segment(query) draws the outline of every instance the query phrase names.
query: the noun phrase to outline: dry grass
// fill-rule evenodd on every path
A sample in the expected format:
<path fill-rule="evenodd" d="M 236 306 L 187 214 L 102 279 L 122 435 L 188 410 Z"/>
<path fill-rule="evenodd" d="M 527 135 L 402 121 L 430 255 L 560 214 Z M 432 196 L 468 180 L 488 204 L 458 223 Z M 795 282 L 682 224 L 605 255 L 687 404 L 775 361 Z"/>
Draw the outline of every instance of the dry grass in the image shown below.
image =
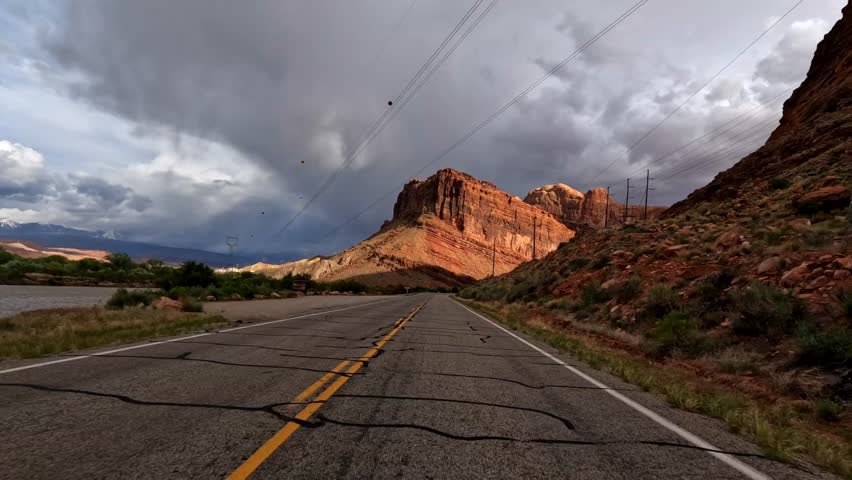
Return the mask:
<path fill-rule="evenodd" d="M 226 322 L 221 317 L 160 310 L 132 308 L 121 310 L 110 310 L 96 308 L 74 308 L 41 310 L 23 313 L 0 320 L 0 358 L 30 358 L 111 344 L 131 342 L 153 337 L 178 335 L 219 325 Z"/>
<path fill-rule="evenodd" d="M 527 323 L 529 311 L 517 305 L 493 304 L 465 301 L 469 305 L 489 315 L 510 328 L 538 338 L 558 350 L 569 353 L 592 367 L 615 375 L 645 390 L 661 396 L 675 407 L 722 419 L 732 431 L 750 437 L 763 449 L 768 457 L 789 462 L 807 461 L 826 468 L 852 480 L 852 439 L 822 431 L 808 412 L 797 412 L 784 402 L 768 403 L 758 401 L 741 393 L 705 382 L 678 368 L 649 363 L 627 353 L 615 352 L 558 332 Z M 730 356 L 737 368 L 743 368 L 741 355 L 732 352 Z"/>

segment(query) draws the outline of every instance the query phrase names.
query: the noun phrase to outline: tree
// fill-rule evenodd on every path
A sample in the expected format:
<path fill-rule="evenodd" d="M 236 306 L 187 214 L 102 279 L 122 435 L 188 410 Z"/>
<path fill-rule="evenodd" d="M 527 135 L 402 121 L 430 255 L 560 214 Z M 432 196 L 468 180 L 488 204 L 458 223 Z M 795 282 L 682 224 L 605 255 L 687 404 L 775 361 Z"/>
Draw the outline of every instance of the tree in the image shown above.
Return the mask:
<path fill-rule="evenodd" d="M 124 253 L 113 253 L 106 256 L 106 258 L 115 270 L 128 270 L 134 267 L 135 265 L 130 256 Z"/>

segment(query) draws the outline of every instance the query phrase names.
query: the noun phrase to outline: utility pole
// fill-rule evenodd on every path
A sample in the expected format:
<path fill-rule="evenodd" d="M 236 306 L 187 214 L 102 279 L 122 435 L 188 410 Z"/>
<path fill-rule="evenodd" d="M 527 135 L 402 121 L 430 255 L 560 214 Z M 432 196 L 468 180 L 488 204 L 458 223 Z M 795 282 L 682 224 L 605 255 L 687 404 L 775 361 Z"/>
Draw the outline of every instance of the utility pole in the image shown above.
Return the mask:
<path fill-rule="evenodd" d="M 532 249 L 532 259 L 535 260 L 536 258 L 536 229 L 537 217 L 534 217 L 533 222 L 533 228 Z"/>
<path fill-rule="evenodd" d="M 608 226 L 608 219 L 610 211 L 609 210 L 610 190 L 610 186 L 607 186 L 606 208 L 605 213 L 605 223 L 604 227 L 607 228 Z"/>
<path fill-rule="evenodd" d="M 231 258 L 231 262 L 232 268 L 234 265 L 234 253 L 235 249 L 238 245 L 239 237 L 235 236 L 226 236 L 226 244 L 229 248 L 229 255 Z"/>
<path fill-rule="evenodd" d="M 646 186 L 644 199 L 644 209 L 643 220 L 647 221 L 649 191 L 654 189 L 649 189 L 649 183 L 651 179 L 650 174 L 650 170 L 647 170 L 646 175 Z"/>
<path fill-rule="evenodd" d="M 626 224 L 627 222 L 627 216 L 629 208 L 630 188 L 630 178 L 627 178 L 627 182 L 626 193 L 624 210 L 623 217 L 623 223 Z"/>

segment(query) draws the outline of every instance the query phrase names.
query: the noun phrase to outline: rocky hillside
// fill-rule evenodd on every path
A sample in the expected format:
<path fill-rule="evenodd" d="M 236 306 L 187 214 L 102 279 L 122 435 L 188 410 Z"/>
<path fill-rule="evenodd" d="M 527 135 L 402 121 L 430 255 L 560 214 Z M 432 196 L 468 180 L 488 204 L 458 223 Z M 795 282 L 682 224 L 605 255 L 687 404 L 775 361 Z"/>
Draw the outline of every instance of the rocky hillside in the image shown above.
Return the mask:
<path fill-rule="evenodd" d="M 397 198 L 392 219 L 386 222 L 378 233 L 348 250 L 330 257 L 318 257 L 280 265 L 255 264 L 244 269 L 278 277 L 289 274 L 307 273 L 317 280 L 329 281 L 351 279 L 374 285 L 411 285 L 435 287 L 452 287 L 491 275 L 493 252 L 495 273 L 502 274 L 533 258 L 533 235 L 534 231 L 536 255 L 543 256 L 574 236 L 574 232 L 550 214 L 502 191 L 492 184 L 455 170 L 445 168 L 424 181 L 413 180 L 407 184 Z"/>
<path fill-rule="evenodd" d="M 849 192 L 852 187 L 852 7 L 847 6 L 841 19 L 819 45 L 806 80 L 785 104 L 782 122 L 766 145 L 651 221 L 584 233 L 541 260 L 524 264 L 511 273 L 467 287 L 460 295 L 504 309 L 523 309 L 536 325 L 583 338 L 586 342 L 671 368 L 767 402 L 768 408 L 795 411 L 796 425 L 817 423 L 818 437 L 844 451 L 831 458 L 825 451 L 808 450 L 811 460 L 852 476 L 852 410 L 852 211 Z M 579 192 L 554 186 L 530 193 L 551 212 L 573 211 L 585 216 Z M 552 197 L 546 190 L 566 191 Z"/>
<path fill-rule="evenodd" d="M 644 205 L 631 205 L 625 208 L 624 204 L 616 202 L 603 188 L 597 188 L 590 190 L 584 194 L 565 184 L 559 183 L 536 188 L 530 191 L 523 201 L 534 205 L 550 213 L 567 225 L 572 226 L 589 226 L 597 228 L 610 224 L 614 225 L 632 222 L 657 218 L 667 208 L 659 206 L 649 206 L 646 215 Z M 609 211 L 609 219 L 606 218 L 607 207 Z"/>

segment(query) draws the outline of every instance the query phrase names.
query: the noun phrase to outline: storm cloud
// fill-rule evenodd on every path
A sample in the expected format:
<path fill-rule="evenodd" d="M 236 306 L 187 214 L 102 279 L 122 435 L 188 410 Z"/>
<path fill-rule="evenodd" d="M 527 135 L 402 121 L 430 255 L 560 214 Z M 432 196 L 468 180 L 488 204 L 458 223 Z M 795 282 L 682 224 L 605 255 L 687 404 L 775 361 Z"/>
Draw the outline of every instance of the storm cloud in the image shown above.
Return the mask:
<path fill-rule="evenodd" d="M 271 252 L 290 250 L 296 255 L 328 253 L 361 240 L 390 215 L 395 192 L 327 240 L 324 235 L 387 192 L 398 190 L 406 180 L 515 94 L 558 63 L 634 2 L 582 2 L 568 9 L 559 1 L 499 2 L 434 77 L 309 210 L 282 235 L 275 234 L 334 171 L 473 2 L 416 2 L 401 24 L 410 2 L 322 2 L 153 0 L 142 2 L 94 0 L 64 3 L 46 12 L 28 5 L 15 14 L 32 44 L 16 53 L 21 78 L 35 78 L 41 87 L 106 117 L 100 121 L 122 132 L 100 157 L 107 170 L 83 160 L 66 169 L 68 188 L 61 197 L 82 221 L 85 209 L 98 204 L 121 206 L 126 215 L 112 227 L 148 240 L 213 249 L 225 235 L 240 235 L 242 248 Z M 446 166 L 462 169 L 519 196 L 544 183 L 564 182 L 581 189 L 612 184 L 615 194 L 628 175 L 644 175 L 644 166 L 797 84 L 804 76 L 816 43 L 839 16 L 842 0 L 810 1 L 655 133 L 626 156 L 625 150 L 677 106 L 767 26 L 770 19 L 786 11 L 774 1 L 695 3 L 660 0 L 646 6 L 448 156 L 430 166 L 425 175 Z M 660 179 L 711 156 L 745 129 L 778 118 L 782 99 L 758 111 L 737 130 L 721 133 L 711 144 L 671 156 L 652 165 L 654 176 Z M 693 169 L 673 182 L 657 185 L 652 203 L 675 202 L 732 163 L 741 152 L 732 149 L 730 158 Z M 18 189 L 18 201 L 45 195 L 28 182 L 0 182 L 0 191 Z M 61 146 L 30 144 L 50 161 L 60 158 Z M 122 162 L 110 153 L 133 148 L 133 160 Z M 0 138 L 9 137 L 0 121 Z M 722 21 L 729 33 L 719 36 Z M 16 40 L 0 36 L 3 45 Z"/>

